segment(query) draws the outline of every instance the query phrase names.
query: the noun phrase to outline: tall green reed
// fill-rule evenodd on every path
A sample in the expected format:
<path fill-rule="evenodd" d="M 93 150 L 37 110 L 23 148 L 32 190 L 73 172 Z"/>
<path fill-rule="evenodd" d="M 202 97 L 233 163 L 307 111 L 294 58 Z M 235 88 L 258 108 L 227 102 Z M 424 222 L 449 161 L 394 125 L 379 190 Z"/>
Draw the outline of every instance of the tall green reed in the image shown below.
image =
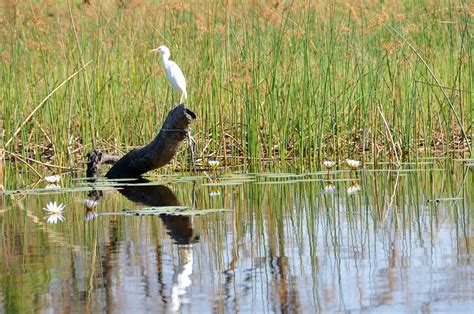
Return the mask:
<path fill-rule="evenodd" d="M 6 142 L 36 105 L 69 75 L 91 59 L 93 64 L 56 92 L 5 149 L 41 161 L 49 161 L 48 156 L 54 155 L 53 164 L 71 167 L 77 166 L 91 148 L 96 147 L 120 153 L 149 141 L 157 132 L 167 113 L 178 100 L 166 82 L 159 58 L 147 52 L 150 47 L 165 44 L 170 47 L 173 59 L 181 66 L 187 79 L 190 97 L 186 104 L 199 116 L 193 127 L 198 146 L 198 156 L 226 159 L 227 165 L 262 158 L 307 160 L 310 164 L 329 157 L 337 159 L 360 155 L 365 159 L 395 160 L 395 152 L 404 159 L 465 150 L 466 144 L 459 141 L 462 136 L 454 111 L 459 116 L 464 129 L 469 131 L 472 124 L 472 43 L 468 4 L 445 1 L 431 7 L 415 1 L 360 5 L 339 3 L 294 4 L 273 6 L 260 2 L 241 1 L 233 4 L 207 3 L 187 3 L 135 1 L 119 6 L 113 1 L 101 1 L 88 6 L 66 2 L 29 4 L 7 4 L 15 7 L 11 16 L 6 14 L 1 28 L 3 62 L 0 68 L 5 81 L 1 89 Z M 435 81 L 427 67 L 408 45 L 413 45 L 440 82 Z M 176 162 L 186 164 L 187 154 L 183 149 Z M 378 108 L 389 123 L 387 129 Z M 19 164 L 22 171 L 28 171 L 27 166 Z"/>

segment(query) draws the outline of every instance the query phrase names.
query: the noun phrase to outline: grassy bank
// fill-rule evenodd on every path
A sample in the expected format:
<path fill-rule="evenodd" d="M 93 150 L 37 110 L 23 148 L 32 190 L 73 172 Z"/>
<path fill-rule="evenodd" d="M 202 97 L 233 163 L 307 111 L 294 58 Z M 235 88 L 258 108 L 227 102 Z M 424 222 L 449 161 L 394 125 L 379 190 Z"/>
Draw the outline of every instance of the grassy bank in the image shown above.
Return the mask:
<path fill-rule="evenodd" d="M 4 1 L 0 29 L 2 62 L 0 68 L 4 137 L 6 157 L 18 161 L 19 170 L 43 169 L 43 162 L 62 167 L 80 167 L 85 154 L 93 147 L 119 153 L 147 142 L 157 133 L 166 114 L 180 98 L 173 95 L 165 79 L 158 56 L 147 51 L 164 43 L 171 48 L 171 58 L 179 64 L 187 78 L 189 98 L 186 104 L 199 116 L 193 127 L 199 157 L 220 158 L 230 165 L 263 158 L 280 159 L 302 159 L 316 163 L 325 158 L 340 159 L 354 157 L 375 160 L 393 160 L 438 154 L 471 152 L 465 137 L 470 137 L 473 118 L 473 4 L 465 1 L 324 1 L 283 3 L 270 1 L 186 2 L 167 1 L 157 4 L 151 1 L 94 1 L 89 5 L 76 1 Z M 184 149 L 177 158 L 176 164 L 186 163 L 187 153 Z"/>

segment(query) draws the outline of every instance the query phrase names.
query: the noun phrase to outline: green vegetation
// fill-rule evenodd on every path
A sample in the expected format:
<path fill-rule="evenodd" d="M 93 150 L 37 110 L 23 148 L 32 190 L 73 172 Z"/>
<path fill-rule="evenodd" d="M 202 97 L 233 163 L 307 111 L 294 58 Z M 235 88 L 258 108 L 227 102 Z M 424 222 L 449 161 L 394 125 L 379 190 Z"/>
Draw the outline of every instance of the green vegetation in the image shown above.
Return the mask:
<path fill-rule="evenodd" d="M 230 165 L 265 158 L 280 160 L 295 158 L 318 164 L 324 158 L 340 159 L 358 156 L 367 160 L 395 160 L 451 152 L 456 153 L 471 152 L 463 133 L 470 138 L 473 118 L 473 4 L 465 1 L 363 1 L 318 1 L 288 3 L 256 1 L 197 1 L 192 3 L 172 1 L 157 4 L 151 1 L 91 1 L 90 5 L 77 1 L 5 1 L 0 30 L 0 52 L 3 61 L 0 68 L 4 137 L 6 156 L 18 162 L 15 171 L 44 168 L 38 161 L 65 167 L 81 168 L 84 155 L 93 147 L 120 153 L 149 141 L 157 133 L 166 114 L 179 99 L 168 86 L 158 56 L 147 51 L 164 43 L 171 48 L 171 58 L 180 65 L 187 79 L 189 98 L 186 105 L 198 115 L 193 131 L 197 144 L 197 156 L 217 158 Z M 183 149 L 175 164 L 186 166 L 187 152 Z M 43 102 L 54 89 L 87 64 L 84 68 Z M 41 104 L 27 124 L 22 122 Z"/>

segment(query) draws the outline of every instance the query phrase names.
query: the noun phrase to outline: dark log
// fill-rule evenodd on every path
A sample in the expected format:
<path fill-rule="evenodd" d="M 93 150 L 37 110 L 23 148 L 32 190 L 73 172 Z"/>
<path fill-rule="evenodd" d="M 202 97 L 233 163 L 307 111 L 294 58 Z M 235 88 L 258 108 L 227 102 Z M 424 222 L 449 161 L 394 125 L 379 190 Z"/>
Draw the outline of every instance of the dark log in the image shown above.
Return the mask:
<path fill-rule="evenodd" d="M 99 150 L 94 148 L 91 152 L 86 155 L 88 160 L 87 161 L 87 166 L 86 175 L 88 178 L 93 177 L 97 177 L 99 174 L 100 165 L 103 164 L 113 164 L 119 160 L 120 158 L 119 156 L 109 155 L 103 153 Z"/>
<path fill-rule="evenodd" d="M 114 166 L 107 172 L 106 177 L 111 178 L 131 178 L 138 177 L 147 172 L 158 168 L 168 164 L 175 155 L 180 146 L 187 137 L 191 121 L 197 117 L 193 112 L 186 108 L 184 104 L 181 104 L 170 111 L 160 131 L 153 141 L 146 146 L 132 150 L 114 164 Z"/>
<path fill-rule="evenodd" d="M 111 169 L 107 172 L 106 177 L 111 178 L 136 178 L 147 172 L 158 168 L 168 164 L 175 155 L 183 141 L 187 138 L 191 121 L 195 119 L 196 115 L 190 110 L 186 108 L 184 104 L 180 104 L 170 111 L 160 131 L 151 143 L 145 146 L 134 149 L 120 159 L 116 156 L 106 155 L 95 149 L 87 155 L 88 159 L 87 166 L 87 177 L 98 176 L 100 165 L 104 163 L 115 163 Z"/>

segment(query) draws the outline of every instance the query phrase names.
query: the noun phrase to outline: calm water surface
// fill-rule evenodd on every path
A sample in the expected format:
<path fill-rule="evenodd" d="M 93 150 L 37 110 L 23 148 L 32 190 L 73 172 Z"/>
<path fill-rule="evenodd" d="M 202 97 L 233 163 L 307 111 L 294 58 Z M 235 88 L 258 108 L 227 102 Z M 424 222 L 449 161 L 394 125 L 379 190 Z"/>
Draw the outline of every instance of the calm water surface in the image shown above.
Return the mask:
<path fill-rule="evenodd" d="M 83 312 L 109 311 L 114 312 L 152 311 L 157 312 L 236 312 L 391 311 L 451 311 L 468 312 L 474 308 L 474 286 L 473 167 L 465 161 L 433 161 L 404 165 L 402 169 L 366 169 L 355 172 L 334 171 L 329 179 L 326 172 L 264 169 L 254 173 L 219 172 L 207 175 L 150 177 L 137 183 L 97 182 L 93 184 L 65 176 L 59 184 L 64 189 L 47 194 L 45 181 L 30 184 L 16 194 L 10 191 L 3 195 L 0 211 L 1 237 L 0 312 L 64 311 Z M 50 200 L 65 204 L 64 221 L 48 225 L 43 208 Z M 98 203 L 94 210 L 86 209 L 84 199 L 96 199 Z"/>

